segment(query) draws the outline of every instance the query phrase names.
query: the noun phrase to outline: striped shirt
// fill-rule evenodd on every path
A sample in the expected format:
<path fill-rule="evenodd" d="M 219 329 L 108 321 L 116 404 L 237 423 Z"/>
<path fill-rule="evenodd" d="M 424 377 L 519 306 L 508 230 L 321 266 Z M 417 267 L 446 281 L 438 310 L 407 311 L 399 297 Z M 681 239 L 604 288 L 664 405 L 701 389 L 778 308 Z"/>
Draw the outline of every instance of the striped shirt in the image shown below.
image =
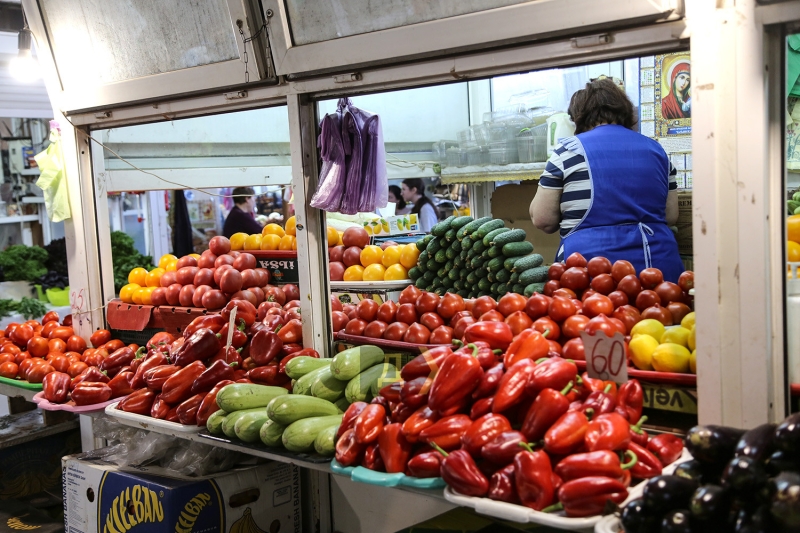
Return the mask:
<path fill-rule="evenodd" d="M 558 144 L 554 150 L 539 181 L 539 188 L 562 190 L 560 205 L 562 217 L 560 224 L 560 233 L 562 237 L 568 234 L 584 217 L 591 204 L 592 196 L 592 188 L 587 164 L 584 156 L 566 149 L 563 144 Z M 677 189 L 677 171 L 670 162 L 669 185 L 669 191 Z"/>

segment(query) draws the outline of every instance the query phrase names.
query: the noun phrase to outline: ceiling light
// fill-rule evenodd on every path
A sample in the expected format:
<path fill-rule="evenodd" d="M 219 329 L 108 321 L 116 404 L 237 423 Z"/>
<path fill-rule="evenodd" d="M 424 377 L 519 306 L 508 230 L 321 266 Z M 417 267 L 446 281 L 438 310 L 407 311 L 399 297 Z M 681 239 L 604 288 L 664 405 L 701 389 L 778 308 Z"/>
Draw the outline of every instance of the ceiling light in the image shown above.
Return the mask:
<path fill-rule="evenodd" d="M 22 82 L 27 83 L 33 82 L 41 77 L 38 61 L 31 56 L 32 32 L 26 27 L 19 32 L 18 39 L 18 56 L 11 60 L 9 67 L 12 77 Z"/>

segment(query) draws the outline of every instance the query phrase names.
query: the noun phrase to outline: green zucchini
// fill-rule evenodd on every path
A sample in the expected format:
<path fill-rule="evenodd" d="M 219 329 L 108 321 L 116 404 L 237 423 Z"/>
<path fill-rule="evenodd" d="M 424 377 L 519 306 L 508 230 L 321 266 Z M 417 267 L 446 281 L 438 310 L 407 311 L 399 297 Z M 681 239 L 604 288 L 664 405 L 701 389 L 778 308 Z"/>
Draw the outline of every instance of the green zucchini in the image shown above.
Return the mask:
<path fill-rule="evenodd" d="M 259 409 L 254 412 L 248 413 L 243 416 L 239 417 L 234 426 L 234 432 L 237 437 L 244 442 L 251 443 L 255 442 L 259 440 L 259 433 L 261 428 L 269 419 L 265 409 Z"/>
<path fill-rule="evenodd" d="M 539 283 L 547 281 L 547 274 L 550 267 L 544 266 L 531 268 L 526 270 L 520 274 L 519 281 L 522 284 L 526 286 L 532 283 Z"/>
<path fill-rule="evenodd" d="M 503 227 L 490 231 L 482 240 L 484 246 L 491 246 L 495 237 L 507 232 L 512 231 L 508 228 Z"/>
<path fill-rule="evenodd" d="M 431 234 L 438 237 L 443 236 L 450 228 L 450 224 L 455 218 L 455 216 L 450 216 L 433 226 L 431 230 Z"/>
<path fill-rule="evenodd" d="M 209 432 L 210 433 L 216 435 L 222 434 L 222 424 L 227 414 L 224 410 L 220 409 L 212 414 L 208 419 L 206 426 Z"/>
<path fill-rule="evenodd" d="M 331 365 L 330 364 L 330 360 L 306 356 L 300 356 L 289 360 L 285 366 L 285 371 L 288 376 L 293 379 L 298 379 L 310 372 L 319 368 Z"/>
<path fill-rule="evenodd" d="M 262 385 L 239 383 L 235 383 L 225 387 L 218 392 L 216 399 L 217 405 L 226 412 L 230 413 L 247 409 L 261 407 L 265 407 L 274 397 L 286 394 L 286 389 L 282 387 L 266 386 Z"/>
<path fill-rule="evenodd" d="M 264 413 L 266 416 L 266 411 L 265 407 L 258 407 L 250 409 L 245 409 L 229 413 L 224 419 L 221 426 L 223 434 L 230 438 L 236 438 L 235 429 L 235 425 L 240 418 L 251 413 Z"/>
<path fill-rule="evenodd" d="M 303 452 L 311 452 L 314 448 L 314 442 L 319 433 L 326 428 L 339 425 L 342 419 L 342 415 L 332 415 L 334 416 L 312 417 L 296 421 L 285 428 L 282 435 L 282 443 L 287 450 L 298 453 Z"/>
<path fill-rule="evenodd" d="M 364 345 L 345 350 L 335 355 L 331 360 L 330 367 L 332 375 L 337 379 L 344 381 L 349 381 L 354 377 L 365 370 L 375 365 L 384 361 L 385 355 L 382 349 L 375 346 L 368 345 Z"/>
<path fill-rule="evenodd" d="M 362 401 L 369 401 L 368 398 L 371 399 L 370 392 L 372 384 L 375 380 L 380 380 L 380 383 L 391 383 L 399 373 L 394 365 L 387 363 L 382 363 L 374 366 L 362 372 L 349 381 L 345 390 L 345 396 L 349 402 Z"/>
<path fill-rule="evenodd" d="M 331 368 L 328 366 L 323 366 L 304 375 L 295 381 L 292 392 L 294 394 L 307 395 L 311 395 L 311 387 L 319 376 L 325 371 Z"/>
<path fill-rule="evenodd" d="M 325 416 L 339 414 L 339 409 L 331 402 L 318 397 L 291 394 L 287 394 L 283 396 L 277 397 L 267 406 L 266 411 L 269 418 L 275 422 L 284 425 L 288 425 L 300 419 L 316 416 Z"/>
<path fill-rule="evenodd" d="M 262 443 L 269 447 L 278 448 L 282 447 L 282 435 L 286 427 L 286 426 L 277 423 L 270 419 L 268 419 L 261 428 L 259 432 L 259 437 Z"/>
<path fill-rule="evenodd" d="M 525 231 L 521 229 L 514 229 L 501 234 L 496 235 L 491 242 L 496 245 L 500 247 L 512 242 L 520 242 L 525 240 L 527 235 Z"/>
<path fill-rule="evenodd" d="M 471 235 L 471 239 L 474 241 L 482 240 L 488 233 L 496 229 L 504 227 L 504 221 L 501 219 L 494 219 L 490 221 L 483 224 Z"/>
<path fill-rule="evenodd" d="M 515 261 L 512 270 L 515 272 L 522 272 L 531 268 L 538 267 L 542 265 L 544 261 L 543 257 L 539 254 L 532 254 L 517 258 L 509 258 L 512 259 L 516 259 L 516 263 Z"/>
<path fill-rule="evenodd" d="M 505 244 L 502 248 L 502 252 L 506 257 L 519 256 L 530 254 L 534 249 L 533 245 L 527 241 L 523 241 L 521 242 L 514 242 Z"/>
<path fill-rule="evenodd" d="M 328 427 L 320 431 L 314 441 L 314 448 L 317 453 L 324 456 L 333 456 L 335 453 L 335 437 L 340 425 L 338 425 Z"/>
<path fill-rule="evenodd" d="M 330 402 L 334 402 L 344 395 L 344 390 L 347 386 L 347 382 L 337 379 L 329 368 L 321 373 L 311 387 L 311 396 L 321 398 Z"/>

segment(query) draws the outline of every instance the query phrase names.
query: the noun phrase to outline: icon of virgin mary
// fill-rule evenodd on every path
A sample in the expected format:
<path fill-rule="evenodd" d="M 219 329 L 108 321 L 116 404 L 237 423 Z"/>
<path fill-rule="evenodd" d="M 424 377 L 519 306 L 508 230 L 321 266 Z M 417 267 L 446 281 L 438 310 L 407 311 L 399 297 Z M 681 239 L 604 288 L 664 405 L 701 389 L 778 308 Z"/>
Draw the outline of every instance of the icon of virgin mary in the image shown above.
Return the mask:
<path fill-rule="evenodd" d="M 690 72 L 690 63 L 687 61 L 680 61 L 671 66 L 668 73 L 668 78 L 670 81 L 670 90 L 668 95 L 662 99 L 662 116 L 666 119 L 682 119 L 691 117 L 691 95 Z"/>

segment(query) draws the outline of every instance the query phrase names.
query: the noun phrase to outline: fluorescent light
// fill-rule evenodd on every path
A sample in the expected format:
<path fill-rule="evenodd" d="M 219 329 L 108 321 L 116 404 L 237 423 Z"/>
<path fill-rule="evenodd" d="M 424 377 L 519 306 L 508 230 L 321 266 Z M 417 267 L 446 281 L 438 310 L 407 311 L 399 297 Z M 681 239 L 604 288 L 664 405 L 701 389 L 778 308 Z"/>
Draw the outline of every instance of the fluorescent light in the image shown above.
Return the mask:
<path fill-rule="evenodd" d="M 24 83 L 29 83 L 40 78 L 41 74 L 39 64 L 31 55 L 31 47 L 32 35 L 29 29 L 26 27 L 19 32 L 18 41 L 18 56 L 12 59 L 9 66 L 10 74 L 16 79 Z"/>

